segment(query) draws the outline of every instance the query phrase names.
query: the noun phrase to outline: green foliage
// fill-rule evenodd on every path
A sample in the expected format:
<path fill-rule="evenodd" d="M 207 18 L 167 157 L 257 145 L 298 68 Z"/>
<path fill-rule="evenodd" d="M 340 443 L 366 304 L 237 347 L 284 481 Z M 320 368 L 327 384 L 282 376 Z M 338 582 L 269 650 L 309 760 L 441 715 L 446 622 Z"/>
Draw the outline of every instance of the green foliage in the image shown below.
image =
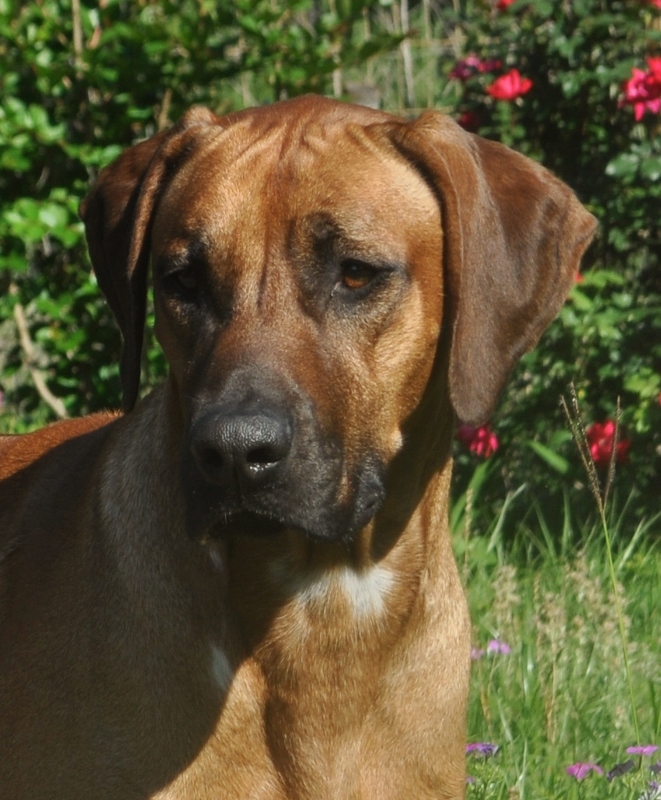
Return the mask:
<path fill-rule="evenodd" d="M 302 0 L 280 6 L 268 0 L 183 0 L 142 0 L 136 3 L 108 0 L 102 4 L 53 0 L 29 4 L 0 0 L 0 95 L 0 265 L 0 385 L 6 414 L 0 414 L 1 427 L 21 430 L 44 422 L 53 413 L 32 382 L 30 368 L 40 369 L 53 396 L 73 415 L 120 404 L 117 363 L 121 346 L 116 326 L 91 274 L 77 206 L 97 172 L 127 146 L 175 120 L 193 103 L 205 104 L 220 113 L 251 103 L 265 102 L 308 91 L 328 92 L 332 71 L 340 64 L 355 64 L 400 40 L 387 32 L 365 39 L 357 25 L 375 4 L 370 0 L 346 0 L 338 5 Z M 153 342 L 145 354 L 145 387 L 152 385 L 164 373 L 164 362 Z M 23 312 L 34 353 L 26 354 L 12 315 L 18 303 Z"/>
<path fill-rule="evenodd" d="M 571 185 L 600 222 L 600 232 L 585 260 L 583 281 L 575 286 L 558 320 L 544 336 L 540 347 L 525 357 L 515 374 L 493 425 L 502 443 L 496 457 L 500 470 L 481 494 L 490 515 L 505 490 L 526 480 L 531 494 L 560 512 L 563 487 L 574 486 L 574 502 L 588 511 L 591 500 L 557 399 L 574 383 L 588 423 L 613 418 L 618 396 L 622 404 L 621 437 L 631 440 L 630 463 L 618 465 L 618 484 L 627 495 L 635 484 L 643 514 L 656 510 L 661 460 L 661 225 L 661 120 L 658 113 L 648 113 L 636 123 L 631 105 L 622 104 L 622 87 L 633 67 L 646 68 L 646 58 L 661 53 L 660 14 L 651 3 L 602 0 L 562 3 L 517 0 L 502 10 L 477 0 L 460 3 L 454 21 L 464 36 L 462 58 L 475 55 L 487 68 L 469 68 L 464 79 L 449 78 L 457 116 L 466 120 L 482 135 L 497 139 L 543 163 Z M 485 91 L 495 78 L 515 68 L 533 83 L 529 92 L 511 101 L 495 100 Z M 459 456 L 459 484 L 467 486 L 475 460 Z"/>

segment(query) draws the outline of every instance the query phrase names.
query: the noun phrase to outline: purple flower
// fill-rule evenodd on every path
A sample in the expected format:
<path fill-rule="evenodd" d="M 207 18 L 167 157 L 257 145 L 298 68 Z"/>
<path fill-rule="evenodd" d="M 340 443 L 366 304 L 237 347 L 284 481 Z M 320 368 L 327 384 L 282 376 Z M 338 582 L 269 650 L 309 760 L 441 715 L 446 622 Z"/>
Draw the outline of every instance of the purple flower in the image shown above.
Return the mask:
<path fill-rule="evenodd" d="M 597 764 L 590 762 L 576 762 L 566 768 L 567 774 L 574 777 L 579 781 L 584 779 L 590 772 L 595 772 L 601 775 L 604 774 L 603 769 Z"/>
<path fill-rule="evenodd" d="M 475 647 L 471 649 L 471 656 L 472 660 L 479 660 L 486 654 L 498 654 L 503 655 L 511 653 L 511 647 L 506 642 L 496 639 L 492 639 L 487 644 L 486 649 L 476 648 Z"/>
<path fill-rule="evenodd" d="M 652 773 L 656 775 L 661 774 L 661 761 L 660 761 L 650 766 L 650 771 L 651 769 Z"/>
<path fill-rule="evenodd" d="M 626 754 L 637 755 L 642 755 L 646 756 L 653 755 L 659 748 L 655 745 L 640 745 L 626 748 Z"/>
<path fill-rule="evenodd" d="M 623 763 L 617 764 L 608 772 L 606 776 L 608 781 L 611 782 L 615 778 L 619 777 L 629 772 L 634 768 L 635 764 L 634 760 L 630 759 Z"/>
<path fill-rule="evenodd" d="M 488 642 L 487 648 L 487 652 L 497 654 L 508 654 L 512 651 L 509 645 L 503 641 L 497 639 L 493 639 Z"/>
<path fill-rule="evenodd" d="M 498 752 L 499 746 L 492 743 L 472 743 L 466 745 L 466 753 L 474 753 L 486 758 L 493 756 Z"/>
<path fill-rule="evenodd" d="M 468 775 L 466 775 L 465 782 L 467 784 L 474 784 L 476 783 L 476 779 L 472 776 Z"/>

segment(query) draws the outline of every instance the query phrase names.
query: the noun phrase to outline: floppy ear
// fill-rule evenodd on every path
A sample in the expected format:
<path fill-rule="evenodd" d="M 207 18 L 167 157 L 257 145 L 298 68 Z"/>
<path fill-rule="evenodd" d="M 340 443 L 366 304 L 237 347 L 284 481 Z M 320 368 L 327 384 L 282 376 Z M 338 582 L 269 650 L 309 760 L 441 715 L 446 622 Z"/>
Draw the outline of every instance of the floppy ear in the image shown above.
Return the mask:
<path fill-rule="evenodd" d="M 418 168 L 439 196 L 444 229 L 445 281 L 452 331 L 449 372 L 450 396 L 459 420 L 474 425 L 484 423 L 491 415 L 508 376 L 519 357 L 532 347 L 558 312 L 575 279 L 581 257 L 595 232 L 596 220 L 581 205 L 572 191 L 543 167 L 501 145 L 468 133 L 446 116 L 429 111 L 413 122 L 392 126 L 389 137 L 399 151 Z"/>
<path fill-rule="evenodd" d="M 80 214 L 84 222 L 90 256 L 97 279 L 119 324 L 123 340 L 120 374 L 122 385 L 124 411 L 130 411 L 137 401 L 140 378 L 140 365 L 145 318 L 151 222 L 156 205 L 164 187 L 179 163 L 190 151 L 198 126 L 215 124 L 217 117 L 205 108 L 192 108 L 174 127 L 130 148 L 102 171 L 86 199 L 81 203 Z"/>

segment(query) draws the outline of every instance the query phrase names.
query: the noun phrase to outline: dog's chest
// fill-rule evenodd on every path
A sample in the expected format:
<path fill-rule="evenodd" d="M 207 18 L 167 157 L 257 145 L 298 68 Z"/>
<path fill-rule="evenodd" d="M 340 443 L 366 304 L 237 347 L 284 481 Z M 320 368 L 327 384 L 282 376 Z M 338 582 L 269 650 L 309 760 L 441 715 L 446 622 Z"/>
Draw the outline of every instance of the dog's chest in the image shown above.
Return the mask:
<path fill-rule="evenodd" d="M 269 604 L 272 614 L 261 616 L 254 630 L 255 642 L 238 660 L 232 644 L 225 648 L 216 642 L 209 647 L 208 672 L 218 691 L 226 696 L 215 733 L 193 770 L 208 770 L 207 779 L 212 786 L 222 777 L 226 798 L 242 797 L 297 800 L 343 797 L 349 798 L 394 797 L 382 781 L 383 771 L 372 774 L 370 763 L 383 746 L 381 731 L 389 711 L 388 691 L 398 692 L 396 673 L 403 667 L 393 655 L 393 643 L 401 637 L 401 602 L 393 602 L 401 591 L 397 572 L 386 565 L 375 565 L 361 571 L 343 565 L 328 570 L 294 571 L 287 560 L 271 560 L 268 575 L 261 575 L 264 594 L 270 586 Z M 236 620 L 237 636 L 249 630 L 250 603 L 256 603 L 254 592 L 244 597 L 242 608 L 247 616 Z M 399 779 L 393 772 L 388 781 L 395 787 Z M 276 593 L 280 602 L 272 602 Z"/>

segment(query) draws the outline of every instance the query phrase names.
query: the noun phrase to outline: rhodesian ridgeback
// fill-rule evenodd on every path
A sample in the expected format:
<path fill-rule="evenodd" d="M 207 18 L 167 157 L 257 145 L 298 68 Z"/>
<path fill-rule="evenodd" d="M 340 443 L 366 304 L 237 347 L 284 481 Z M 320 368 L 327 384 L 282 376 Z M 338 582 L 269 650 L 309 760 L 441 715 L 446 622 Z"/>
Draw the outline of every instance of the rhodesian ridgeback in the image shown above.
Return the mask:
<path fill-rule="evenodd" d="M 307 97 L 221 117 L 195 107 L 173 128 L 131 148 L 103 171 L 81 207 L 94 269 L 124 335 L 121 365 L 125 413 L 61 422 L 30 435 L 2 438 L 0 459 L 0 793 L 11 800 L 189 798 L 197 800 L 415 800 L 464 797 L 470 622 L 447 531 L 452 442 L 457 419 L 475 424 L 488 419 L 514 362 L 538 340 L 565 298 L 596 225 L 568 188 L 540 166 L 500 145 L 468 134 L 440 113 L 429 112 L 414 121 L 317 97 Z M 138 402 L 142 340 L 150 263 L 158 338 L 170 366 L 165 384 Z"/>

